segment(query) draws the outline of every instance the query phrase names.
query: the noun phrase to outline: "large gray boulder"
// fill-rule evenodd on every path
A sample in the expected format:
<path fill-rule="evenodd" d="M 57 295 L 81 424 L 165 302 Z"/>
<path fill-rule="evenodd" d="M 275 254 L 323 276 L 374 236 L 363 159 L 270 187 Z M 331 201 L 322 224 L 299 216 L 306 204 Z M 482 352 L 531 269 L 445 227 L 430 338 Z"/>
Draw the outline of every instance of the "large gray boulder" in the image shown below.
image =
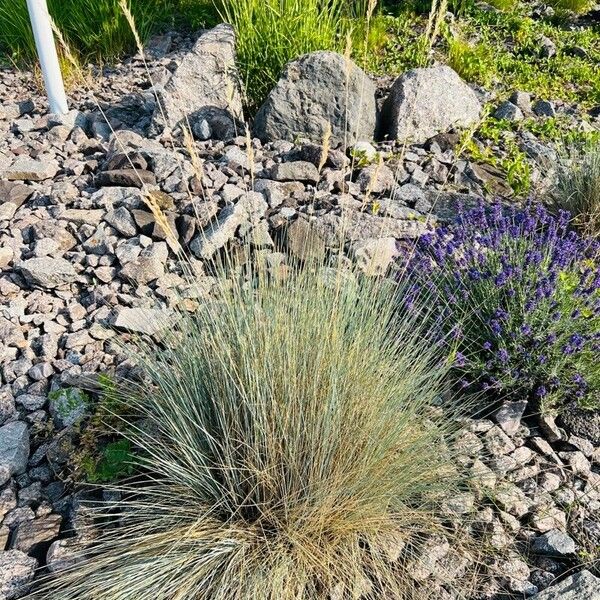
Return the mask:
<path fill-rule="evenodd" d="M 383 131 L 391 138 L 402 142 L 423 143 L 434 136 L 456 127 L 467 127 L 476 123 L 480 118 L 482 106 L 476 94 L 449 66 L 437 66 L 430 68 L 411 69 L 396 80 L 383 106 L 382 125 Z"/>
<path fill-rule="evenodd" d="M 153 118 L 154 128 L 159 130 L 166 125 L 174 129 L 179 125 L 189 124 L 198 137 L 216 137 L 224 139 L 236 136 L 237 124 L 243 117 L 243 107 L 239 79 L 236 67 L 235 36 L 233 28 L 226 24 L 222 24 L 202 34 L 190 52 L 185 55 L 171 77 L 158 93 L 159 104 L 156 108 Z"/>
<path fill-rule="evenodd" d="M 360 68 L 340 54 L 327 51 L 318 51 L 303 56 L 287 65 L 281 78 L 260 109 L 254 121 L 254 134 L 263 141 L 286 140 L 292 141 L 299 136 L 319 144 L 323 142 L 329 127 L 331 127 L 331 139 L 334 144 L 344 143 L 351 145 L 360 140 L 369 140 L 374 137 L 377 115 L 374 84 Z"/>
<path fill-rule="evenodd" d="M 565 578 L 559 583 L 548 588 L 532 597 L 531 600 L 600 600 L 600 580 L 587 570 L 585 570 Z"/>

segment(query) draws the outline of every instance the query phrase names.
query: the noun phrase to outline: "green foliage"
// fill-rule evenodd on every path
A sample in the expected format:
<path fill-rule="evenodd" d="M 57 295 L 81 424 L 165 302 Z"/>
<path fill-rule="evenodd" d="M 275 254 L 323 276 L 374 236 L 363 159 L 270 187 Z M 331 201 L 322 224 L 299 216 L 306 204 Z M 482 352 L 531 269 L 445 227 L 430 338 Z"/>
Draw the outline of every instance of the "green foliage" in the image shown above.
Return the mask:
<path fill-rule="evenodd" d="M 518 9 L 510 13 L 477 11 L 462 20 L 461 27 L 465 36 L 478 35 L 480 45 L 487 47 L 494 59 L 487 64 L 492 73 L 492 79 L 499 82 L 508 92 L 517 89 L 530 90 L 539 97 L 556 98 L 577 102 L 591 106 L 600 102 L 600 73 L 597 68 L 600 57 L 600 34 L 592 28 L 570 30 L 560 26 L 534 20 L 526 16 Z M 555 41 L 558 51 L 555 57 L 547 58 L 540 54 L 539 38 L 543 35 Z M 575 55 L 568 50 L 575 47 L 585 50 L 586 56 Z"/>
<path fill-rule="evenodd" d="M 476 131 L 465 132 L 461 145 L 464 153 L 477 162 L 490 165 L 499 169 L 504 173 L 506 179 L 516 196 L 522 197 L 528 195 L 532 184 L 531 180 L 532 170 L 528 157 L 519 147 L 514 138 L 514 124 L 506 120 L 499 120 L 492 117 L 483 119 Z M 502 153 L 497 149 L 502 148 Z"/>
<path fill-rule="evenodd" d="M 119 528 L 107 528 L 95 539 L 91 554 L 41 587 L 38 597 L 71 600 L 105 597 L 113 600 L 197 598 L 210 600 L 327 598 L 334 588 L 353 598 L 413 598 L 409 561 L 388 561 L 384 549 L 391 541 L 404 539 L 415 554 L 430 535 L 444 529 L 440 503 L 463 483 L 452 449 L 454 411 L 449 400 L 442 416 L 430 410 L 440 397 L 450 397 L 444 385 L 449 367 L 441 346 L 432 343 L 418 315 L 399 314 L 396 309 L 404 291 L 393 283 L 360 276 L 343 268 L 312 264 L 300 269 L 292 266 L 285 277 L 269 278 L 259 267 L 243 269 L 247 276 L 218 287 L 216 301 L 202 305 L 196 313 L 182 313 L 176 330 L 166 331 L 160 347 L 142 339 L 124 348 L 145 375 L 144 382 L 130 381 L 127 391 L 132 410 L 143 418 L 144 426 L 127 429 L 126 438 L 146 452 L 138 461 L 149 474 L 145 483 L 123 483 Z M 365 575 L 374 582 L 372 592 L 361 594 Z"/>
<path fill-rule="evenodd" d="M 488 0 L 488 4 L 502 11 L 508 12 L 516 9 L 518 5 L 519 0 Z"/>
<path fill-rule="evenodd" d="M 427 14 L 418 14 L 429 9 L 432 3 L 397 3 L 393 11 L 396 17 L 388 17 L 389 38 L 382 55 L 370 58 L 368 68 L 380 74 L 400 74 L 411 68 L 427 66 L 436 61 L 449 63 L 469 81 L 487 86 L 493 84 L 499 90 L 508 93 L 518 90 L 532 91 L 538 98 L 559 99 L 589 107 L 600 105 L 600 72 L 597 67 L 600 62 L 600 33 L 596 27 L 567 28 L 560 24 L 529 18 L 524 3 L 515 1 L 511 9 L 499 11 L 485 11 L 476 7 L 461 14 L 453 23 L 454 37 L 446 36 L 446 44 L 438 43 L 431 54 L 423 34 L 427 26 Z M 543 35 L 553 40 L 558 50 L 557 55 L 550 58 L 541 56 L 539 38 Z M 557 122 L 565 136 L 571 128 L 570 124 Z"/>
<path fill-rule="evenodd" d="M 600 143 L 595 143 L 581 150 L 573 149 L 569 152 L 569 157 L 563 160 L 559 168 L 557 186 L 552 195 L 553 203 L 563 209 L 567 210 L 574 216 L 575 222 L 583 231 L 595 236 L 600 236 Z"/>
<path fill-rule="evenodd" d="M 135 453 L 130 441 L 122 437 L 122 432 L 127 426 L 124 421 L 127 410 L 122 393 L 113 378 L 106 374 L 99 374 L 97 383 L 100 389 L 98 397 L 94 405 L 94 412 L 90 419 L 80 427 L 80 436 L 76 451 L 70 458 L 68 466 L 73 479 L 93 483 L 110 483 L 134 473 L 137 448 Z"/>
<path fill-rule="evenodd" d="M 560 11 L 566 11 L 573 12 L 577 14 L 581 14 L 588 11 L 594 6 L 595 2 L 592 0 L 548 0 L 549 5 Z"/>
<path fill-rule="evenodd" d="M 462 15 L 466 14 L 473 9 L 476 3 L 476 0 L 449 0 L 449 7 L 454 13 L 458 15 Z"/>
<path fill-rule="evenodd" d="M 489 47 L 483 44 L 472 44 L 458 37 L 453 36 L 448 39 L 449 52 L 448 53 L 448 64 L 462 77 L 466 80 L 485 86 L 491 85 L 493 73 L 492 66 L 494 58 Z"/>
<path fill-rule="evenodd" d="M 132 446 L 130 441 L 126 439 L 121 439 L 116 441 L 110 442 L 103 447 L 96 456 L 87 456 L 82 461 L 82 465 L 85 475 L 86 481 L 93 483 L 107 483 L 114 482 L 132 475 L 135 471 L 135 456 L 132 450 Z"/>

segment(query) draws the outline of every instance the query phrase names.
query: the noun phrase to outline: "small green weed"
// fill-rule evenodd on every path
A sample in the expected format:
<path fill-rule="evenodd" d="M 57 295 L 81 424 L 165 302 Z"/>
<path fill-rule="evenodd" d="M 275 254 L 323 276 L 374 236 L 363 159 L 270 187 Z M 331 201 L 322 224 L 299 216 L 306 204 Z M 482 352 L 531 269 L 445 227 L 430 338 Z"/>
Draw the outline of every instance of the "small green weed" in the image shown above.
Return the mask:
<path fill-rule="evenodd" d="M 91 483 L 107 483 L 116 481 L 132 475 L 135 471 L 135 456 L 132 450 L 132 446 L 130 441 L 126 439 L 121 439 L 107 444 L 98 452 L 96 456 L 87 456 L 83 459 L 81 464 L 87 481 Z"/>
<path fill-rule="evenodd" d="M 448 64 L 462 77 L 466 80 L 477 83 L 484 86 L 491 86 L 493 75 L 493 56 L 489 47 L 479 43 L 470 43 L 459 37 L 453 36 L 448 38 Z"/>

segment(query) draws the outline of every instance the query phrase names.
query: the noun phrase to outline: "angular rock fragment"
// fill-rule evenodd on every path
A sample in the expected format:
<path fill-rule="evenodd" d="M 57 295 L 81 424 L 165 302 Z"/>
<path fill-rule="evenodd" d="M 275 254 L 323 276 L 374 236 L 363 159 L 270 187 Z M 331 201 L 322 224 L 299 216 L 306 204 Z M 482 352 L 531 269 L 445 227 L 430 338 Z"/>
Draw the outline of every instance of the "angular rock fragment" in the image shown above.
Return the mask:
<path fill-rule="evenodd" d="M 402 142 L 423 143 L 438 134 L 446 132 L 455 127 L 468 127 L 478 122 L 481 112 L 482 106 L 474 91 L 448 66 L 437 66 L 437 67 L 413 69 L 398 78 L 394 84 L 382 110 L 383 129 L 391 138 Z"/>
<path fill-rule="evenodd" d="M 72 264 L 68 261 L 62 258 L 40 257 L 26 260 L 18 265 L 18 268 L 25 279 L 30 285 L 38 286 L 49 289 L 53 289 L 65 287 L 77 280 L 78 275 Z"/>

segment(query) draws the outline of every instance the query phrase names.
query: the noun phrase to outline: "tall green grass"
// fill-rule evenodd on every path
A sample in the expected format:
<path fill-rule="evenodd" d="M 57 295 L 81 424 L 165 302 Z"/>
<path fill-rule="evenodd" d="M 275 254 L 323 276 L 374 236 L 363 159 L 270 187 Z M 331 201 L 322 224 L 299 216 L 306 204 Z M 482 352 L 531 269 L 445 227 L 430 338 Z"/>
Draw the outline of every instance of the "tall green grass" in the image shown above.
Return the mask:
<path fill-rule="evenodd" d="M 119 0 L 48 0 L 48 11 L 72 48 L 84 59 L 112 60 L 135 47 L 133 34 L 119 6 Z M 0 47 L 4 53 L 17 62 L 35 60 L 36 52 L 25 0 L 0 0 Z M 131 0 L 130 6 L 143 40 L 157 27 L 171 19 L 178 4 L 178 0 Z"/>
<path fill-rule="evenodd" d="M 78 564 L 46 582 L 35 598 L 135 600 L 154 597 L 163 600 L 326 600 L 331 597 L 412 599 L 422 597 L 411 581 L 409 563 L 429 535 L 443 530 L 442 501 L 462 483 L 452 452 L 451 406 L 441 418 L 431 410 L 444 394 L 448 363 L 424 331 L 419 316 L 398 316 L 398 286 L 335 268 L 315 266 L 288 270 L 286 276 L 268 277 L 263 269 L 247 267 L 248 276 L 219 287 L 214 302 L 204 303 L 196 313 L 180 313 L 178 324 L 166 331 L 160 345 L 143 338 L 122 346 L 144 376 L 120 386 L 137 418 L 129 422 L 124 434 L 139 451 L 144 478 L 121 488 L 124 497 L 113 516 L 121 525 L 102 532 Z M 406 558 L 397 560 L 402 544 L 407 544 Z"/>

